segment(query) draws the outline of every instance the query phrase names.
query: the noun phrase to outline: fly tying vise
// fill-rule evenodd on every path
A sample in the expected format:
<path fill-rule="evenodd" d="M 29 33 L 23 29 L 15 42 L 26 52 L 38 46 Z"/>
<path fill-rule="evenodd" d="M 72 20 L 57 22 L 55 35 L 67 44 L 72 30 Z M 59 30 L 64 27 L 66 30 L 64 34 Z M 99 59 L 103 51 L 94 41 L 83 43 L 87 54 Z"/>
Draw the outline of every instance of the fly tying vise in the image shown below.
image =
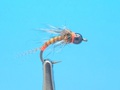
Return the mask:
<path fill-rule="evenodd" d="M 81 34 L 77 33 L 75 33 L 71 31 L 68 29 L 64 29 L 60 30 L 49 30 L 52 32 L 60 34 L 59 35 L 52 38 L 45 42 L 41 48 L 39 49 L 41 50 L 40 53 L 40 58 L 43 64 L 45 60 L 43 58 L 43 53 L 46 48 L 50 45 L 55 43 L 58 42 L 62 41 L 62 43 L 67 44 L 71 43 L 76 44 L 78 44 L 82 42 L 83 41 L 85 41 L 86 43 L 87 39 L 84 39 Z"/>

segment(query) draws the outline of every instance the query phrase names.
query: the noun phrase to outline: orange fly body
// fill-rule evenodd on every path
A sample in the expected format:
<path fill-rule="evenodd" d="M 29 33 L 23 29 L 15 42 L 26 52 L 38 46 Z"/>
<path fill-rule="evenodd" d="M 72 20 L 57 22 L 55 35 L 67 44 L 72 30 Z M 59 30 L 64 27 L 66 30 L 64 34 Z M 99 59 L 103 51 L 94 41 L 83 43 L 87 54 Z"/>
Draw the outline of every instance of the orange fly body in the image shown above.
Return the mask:
<path fill-rule="evenodd" d="M 45 42 L 43 46 L 41 47 L 41 51 L 44 51 L 50 44 L 54 44 L 54 43 L 59 41 L 64 40 L 66 43 L 71 41 L 71 36 L 72 32 L 68 30 L 64 30 L 63 32 L 64 32 L 62 35 L 56 36 Z"/>

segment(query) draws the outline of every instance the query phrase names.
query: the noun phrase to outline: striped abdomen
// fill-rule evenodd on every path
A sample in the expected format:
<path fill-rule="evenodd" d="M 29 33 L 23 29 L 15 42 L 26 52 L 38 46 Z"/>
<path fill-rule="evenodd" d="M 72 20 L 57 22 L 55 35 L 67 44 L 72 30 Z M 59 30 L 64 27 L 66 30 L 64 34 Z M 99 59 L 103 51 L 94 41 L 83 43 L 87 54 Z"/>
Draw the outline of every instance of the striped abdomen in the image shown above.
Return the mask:
<path fill-rule="evenodd" d="M 57 36 L 53 38 L 52 38 L 46 42 L 45 43 L 41 48 L 41 51 L 43 51 L 51 44 L 56 43 L 54 42 L 60 41 L 64 39 L 64 36 Z"/>

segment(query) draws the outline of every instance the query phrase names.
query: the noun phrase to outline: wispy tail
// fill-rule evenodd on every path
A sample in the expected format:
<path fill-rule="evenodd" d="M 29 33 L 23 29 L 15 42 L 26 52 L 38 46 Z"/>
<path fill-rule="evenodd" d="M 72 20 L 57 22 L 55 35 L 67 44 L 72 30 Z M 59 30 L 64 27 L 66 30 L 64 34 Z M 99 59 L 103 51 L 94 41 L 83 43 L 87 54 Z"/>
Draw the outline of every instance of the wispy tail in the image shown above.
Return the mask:
<path fill-rule="evenodd" d="M 41 49 L 38 48 L 34 48 L 36 49 L 29 50 L 25 52 L 18 54 L 17 57 L 19 57 L 27 55 L 32 54 L 38 51 L 39 50 Z"/>

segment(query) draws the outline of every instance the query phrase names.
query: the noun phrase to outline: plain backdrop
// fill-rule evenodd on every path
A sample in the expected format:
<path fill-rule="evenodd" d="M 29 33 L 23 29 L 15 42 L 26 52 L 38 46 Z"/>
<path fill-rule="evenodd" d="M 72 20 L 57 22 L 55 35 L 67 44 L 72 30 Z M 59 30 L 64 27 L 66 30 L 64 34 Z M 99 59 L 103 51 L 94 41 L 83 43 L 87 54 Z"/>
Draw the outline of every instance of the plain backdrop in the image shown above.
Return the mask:
<path fill-rule="evenodd" d="M 72 44 L 68 45 L 63 48 L 57 48 L 62 49 L 59 53 L 51 50 L 52 54 L 48 55 L 46 58 L 53 60 L 60 60 L 63 62 L 54 65 L 54 74 L 55 86 L 56 90 L 120 90 L 120 30 L 120 0 L 1 0 L 0 3 L 0 90 L 42 90 L 43 78 L 42 64 L 39 57 L 39 51 L 33 54 L 23 55 L 25 56 L 15 57 L 20 53 L 39 47 L 41 47 L 44 41 L 45 40 L 51 37 L 50 34 L 44 33 L 36 29 L 41 28 L 47 28 L 43 25 L 49 24 L 57 27 L 61 27 L 65 25 L 69 29 L 74 32 L 81 33 L 84 37 L 88 39 L 88 43 L 82 42 L 81 44 L 77 45 Z M 45 53 L 48 54 L 49 49 L 46 49 Z"/>

